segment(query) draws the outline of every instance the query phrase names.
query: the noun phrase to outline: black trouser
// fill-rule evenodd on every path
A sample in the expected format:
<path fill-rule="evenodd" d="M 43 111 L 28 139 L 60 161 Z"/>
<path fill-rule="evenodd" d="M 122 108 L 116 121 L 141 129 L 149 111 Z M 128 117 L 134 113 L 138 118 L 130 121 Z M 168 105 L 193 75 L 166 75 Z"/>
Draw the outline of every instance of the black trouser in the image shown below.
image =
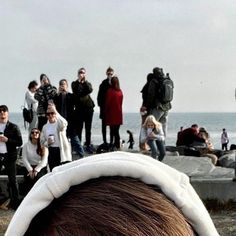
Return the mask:
<path fill-rule="evenodd" d="M 84 122 L 85 124 L 85 145 L 88 146 L 91 144 L 91 131 L 92 125 L 93 113 L 94 113 L 93 109 L 90 109 L 86 110 L 81 110 L 77 111 L 76 129 L 78 136 L 82 144 L 82 133 Z"/>
<path fill-rule="evenodd" d="M 24 186 L 23 193 L 20 193 L 25 196 L 30 190 L 37 181 L 40 178 L 44 175 L 47 174 L 47 168 L 45 167 L 41 169 L 40 172 L 39 171 L 34 179 L 33 179 L 28 175 L 28 171 L 26 169 L 24 176 L 24 184 L 23 184 Z M 31 166 L 34 168 L 37 166 Z"/>
<path fill-rule="evenodd" d="M 1 161 L 0 162 L 0 169 L 1 169 L 3 165 L 5 167 L 5 171 L 8 177 L 8 185 L 9 197 L 13 203 L 13 204 L 18 202 L 19 197 L 18 186 L 16 176 L 16 161 L 8 158 L 7 154 L 0 154 Z"/>
<path fill-rule="evenodd" d="M 52 171 L 53 168 L 60 165 L 61 164 L 60 149 L 59 147 L 49 147 L 49 150 L 48 163 L 50 171 Z"/>
<path fill-rule="evenodd" d="M 114 140 L 114 145 L 116 148 L 120 148 L 120 135 L 119 133 L 120 125 L 113 125 L 115 126 L 110 126 L 111 132 L 111 143 L 110 143 L 112 146 L 113 142 Z"/>
<path fill-rule="evenodd" d="M 107 143 L 107 127 L 109 127 L 110 129 L 110 127 L 106 125 L 105 120 L 106 119 L 101 119 L 102 123 L 102 132 L 103 142 L 106 143 Z M 110 144 L 111 142 L 111 128 L 110 130 Z"/>
<path fill-rule="evenodd" d="M 38 128 L 41 132 L 43 127 L 47 122 L 47 117 L 45 116 L 38 116 Z"/>

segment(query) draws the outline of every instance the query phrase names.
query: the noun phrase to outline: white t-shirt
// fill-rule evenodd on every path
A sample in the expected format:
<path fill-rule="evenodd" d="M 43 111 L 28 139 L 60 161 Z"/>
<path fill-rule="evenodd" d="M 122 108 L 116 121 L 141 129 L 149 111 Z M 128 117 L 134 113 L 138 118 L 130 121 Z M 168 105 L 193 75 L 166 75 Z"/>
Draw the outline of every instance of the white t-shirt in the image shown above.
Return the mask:
<path fill-rule="evenodd" d="M 0 153 L 4 154 L 7 153 L 7 149 L 6 144 L 5 142 L 0 142 Z M 5 127 L 6 127 L 6 123 L 0 123 L 0 132 L 3 133 L 4 133 Z"/>

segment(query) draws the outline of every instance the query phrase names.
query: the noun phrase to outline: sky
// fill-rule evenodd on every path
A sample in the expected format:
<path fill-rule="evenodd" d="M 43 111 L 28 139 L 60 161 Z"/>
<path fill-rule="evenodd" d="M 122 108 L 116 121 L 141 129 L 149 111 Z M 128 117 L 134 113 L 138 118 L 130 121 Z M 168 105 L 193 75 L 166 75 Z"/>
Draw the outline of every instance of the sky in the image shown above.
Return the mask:
<path fill-rule="evenodd" d="M 0 0 L 0 26 L 1 30 L 0 59 L 1 78 L 0 95 L 0 104 L 7 104 L 11 112 L 20 112 L 24 101 L 24 95 L 31 80 L 39 80 L 40 74 L 45 73 L 57 88 L 60 79 L 65 78 L 70 83 L 77 78 L 77 72 L 80 67 L 85 67 L 87 71 L 87 80 L 92 83 L 93 89 L 92 97 L 96 103 L 97 94 L 99 85 L 105 77 L 105 72 L 108 66 L 112 67 L 119 78 L 124 97 L 123 111 L 128 112 L 138 112 L 142 101 L 140 91 L 145 83 L 147 74 L 151 72 L 154 67 L 162 67 L 165 73 L 169 73 L 175 85 L 171 112 L 236 112 L 235 92 L 236 82 L 236 0 L 90 0 L 48 0 L 32 0 L 28 1 L 10 0 Z M 98 111 L 97 105 L 94 111 Z"/>

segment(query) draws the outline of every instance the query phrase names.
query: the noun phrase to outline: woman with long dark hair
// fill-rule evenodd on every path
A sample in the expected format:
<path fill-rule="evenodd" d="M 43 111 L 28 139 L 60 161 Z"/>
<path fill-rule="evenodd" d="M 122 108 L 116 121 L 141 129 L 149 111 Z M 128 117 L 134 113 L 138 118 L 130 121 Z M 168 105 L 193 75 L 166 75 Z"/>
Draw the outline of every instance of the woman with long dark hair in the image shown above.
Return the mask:
<path fill-rule="evenodd" d="M 28 192 L 38 179 L 47 173 L 47 169 L 46 167 L 48 163 L 48 148 L 41 145 L 40 142 L 40 133 L 39 129 L 35 128 L 34 127 L 31 131 L 28 142 L 24 144 L 22 151 L 22 155 L 23 163 L 27 171 L 25 175 L 25 183 L 24 185 L 26 194 Z"/>

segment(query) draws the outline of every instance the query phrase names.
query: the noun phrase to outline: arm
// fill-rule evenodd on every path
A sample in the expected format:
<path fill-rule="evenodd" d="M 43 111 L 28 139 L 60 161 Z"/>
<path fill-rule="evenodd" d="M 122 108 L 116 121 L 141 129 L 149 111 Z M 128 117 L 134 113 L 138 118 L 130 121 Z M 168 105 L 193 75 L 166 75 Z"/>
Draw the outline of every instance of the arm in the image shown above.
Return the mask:
<path fill-rule="evenodd" d="M 22 151 L 22 160 L 24 165 L 28 172 L 33 171 L 33 169 L 30 164 L 27 157 L 28 157 L 27 144 L 27 143 L 23 146 Z"/>
<path fill-rule="evenodd" d="M 42 168 L 46 167 L 48 162 L 48 156 L 49 152 L 47 147 L 43 147 L 45 148 L 45 151 L 44 156 L 41 157 L 42 159 L 40 163 L 35 167 L 35 171 L 40 172 Z"/>

